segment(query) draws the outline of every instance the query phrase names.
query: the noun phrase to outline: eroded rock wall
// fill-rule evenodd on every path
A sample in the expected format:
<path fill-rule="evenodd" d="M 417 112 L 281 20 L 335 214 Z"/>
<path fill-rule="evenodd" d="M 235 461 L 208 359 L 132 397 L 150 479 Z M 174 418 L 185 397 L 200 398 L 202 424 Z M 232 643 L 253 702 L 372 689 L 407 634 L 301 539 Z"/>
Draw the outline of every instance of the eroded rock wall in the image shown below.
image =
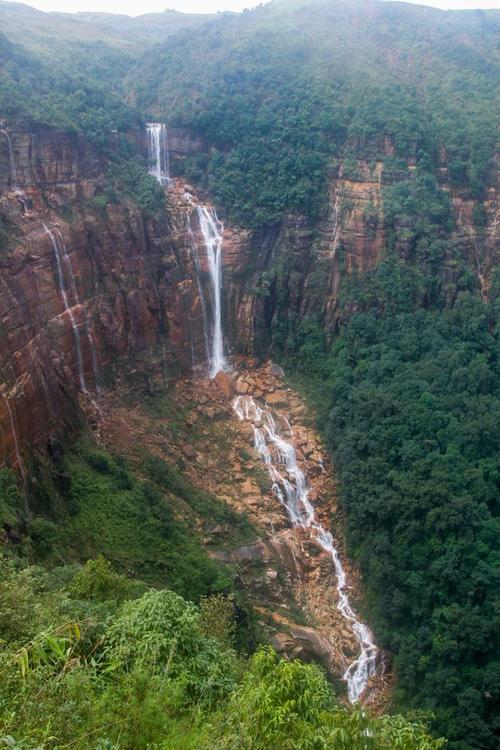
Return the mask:
<path fill-rule="evenodd" d="M 0 217 L 7 226 L 9 243 L 0 253 L 0 463 L 16 463 L 16 443 L 23 456 L 30 447 L 42 448 L 71 431 L 90 408 L 99 383 L 109 385 L 125 371 L 145 388 L 153 388 L 156 380 L 206 365 L 206 324 L 200 293 L 211 306 L 207 257 L 186 191 L 196 192 L 179 177 L 166 192 L 165 211 L 155 219 L 146 217 L 136 206 L 124 200 L 101 207 L 96 199 L 106 185 L 105 160 L 78 136 L 39 128 L 31 132 L 0 132 Z M 331 338 L 338 325 L 338 291 L 345 274 L 365 271 L 378 265 L 387 247 L 389 229 L 383 211 L 383 188 L 411 175 L 415 160 L 410 154 L 407 166 L 396 171 L 385 168 L 383 161 L 339 160 L 332 166 L 324 208 L 316 223 L 296 214 L 286 214 L 279 225 L 251 233 L 225 223 L 223 253 L 223 314 L 228 354 L 266 353 L 273 338 L 283 337 L 306 317 L 315 318 Z M 498 254 L 498 170 L 493 175 L 486 199 L 480 206 L 450 187 L 444 153 L 439 168 L 440 185 L 451 193 L 455 222 L 453 240 L 476 274 L 485 297 Z M 73 274 L 77 298 L 69 300 L 81 340 L 83 367 L 89 395 L 81 394 L 74 335 L 58 282 L 55 252 L 44 225 L 61 236 Z M 186 157 L 207 151 L 202 139 L 194 133 L 174 130 L 169 133 L 174 173 Z M 411 261 L 411 246 L 397 240 L 396 252 Z M 392 145 L 387 138 L 377 148 L 390 156 Z M 142 134 L 130 134 L 131 139 L 146 148 Z M 193 241 L 197 249 L 199 268 L 195 267 Z M 116 134 L 110 134 L 110 148 L 116 143 Z M 443 275 L 453 273 L 453 267 L 442 269 Z"/>
<path fill-rule="evenodd" d="M 145 389 L 154 388 L 155 380 L 173 376 L 204 362 L 204 325 L 199 295 L 201 282 L 194 265 L 192 244 L 201 242 L 188 232 L 188 217 L 194 210 L 185 199 L 182 184 L 167 192 L 164 212 L 155 219 L 146 216 L 131 202 L 124 200 L 103 207 L 96 199 L 106 182 L 104 161 L 76 136 L 44 131 L 9 133 L 9 140 L 0 132 L 0 214 L 7 227 L 9 240 L 0 253 L 0 464 L 20 464 L 32 447 L 45 450 L 56 440 L 61 440 L 94 411 L 99 387 L 111 384 L 125 373 Z M 50 233 L 56 238 L 65 254 L 59 258 L 65 291 L 62 287 L 57 255 Z M 199 249 L 202 265 L 207 270 L 202 244 Z M 196 216 L 192 220 L 196 236 Z"/>

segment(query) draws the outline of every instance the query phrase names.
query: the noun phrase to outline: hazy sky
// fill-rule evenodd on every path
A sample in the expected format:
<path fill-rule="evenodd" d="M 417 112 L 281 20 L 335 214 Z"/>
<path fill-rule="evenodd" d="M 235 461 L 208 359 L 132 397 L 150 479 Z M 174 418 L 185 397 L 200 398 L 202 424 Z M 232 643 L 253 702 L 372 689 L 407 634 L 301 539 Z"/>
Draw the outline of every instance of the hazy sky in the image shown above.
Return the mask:
<path fill-rule="evenodd" d="M 247 7 L 252 7 L 258 4 L 260 0 L 26 0 L 26 4 L 41 10 L 73 12 L 80 11 L 94 11 L 124 13 L 130 15 L 138 15 L 143 13 L 164 11 L 167 7 L 186 12 L 214 12 L 218 10 L 230 10 L 237 11 Z M 464 8 L 500 8 L 500 0 L 428 0 L 424 2 L 420 0 L 405 0 L 419 4 L 433 6 L 445 9 Z"/>

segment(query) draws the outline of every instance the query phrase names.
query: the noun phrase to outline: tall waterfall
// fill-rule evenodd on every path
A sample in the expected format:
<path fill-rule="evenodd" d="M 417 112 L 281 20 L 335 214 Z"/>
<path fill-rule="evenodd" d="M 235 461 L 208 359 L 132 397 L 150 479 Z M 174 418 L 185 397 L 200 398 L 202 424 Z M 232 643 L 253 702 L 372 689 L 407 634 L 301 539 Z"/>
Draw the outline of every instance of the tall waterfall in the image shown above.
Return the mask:
<path fill-rule="evenodd" d="M 71 262 L 62 235 L 57 229 L 51 230 L 43 223 L 44 230 L 50 238 L 52 243 L 56 263 L 58 284 L 60 293 L 63 300 L 64 308 L 68 315 L 71 324 L 76 354 L 78 376 L 81 389 L 84 393 L 88 393 L 84 369 L 80 331 L 73 312 L 73 306 L 81 307 Z M 83 326 L 90 350 L 95 384 L 98 389 L 98 371 L 97 354 L 93 336 L 88 322 L 85 318 Z M 70 305 L 70 295 L 74 303 Z M 69 282 L 67 286 L 66 277 Z"/>
<path fill-rule="evenodd" d="M 227 364 L 224 351 L 222 320 L 222 264 L 223 224 L 219 220 L 214 209 L 195 202 L 190 194 L 186 192 L 185 196 L 196 212 L 206 254 L 210 281 L 210 317 L 207 313 L 207 304 L 201 281 L 201 266 L 196 242 L 189 215 L 187 221 L 187 229 L 190 236 L 194 262 L 198 281 L 203 317 L 205 342 L 208 348 L 209 372 L 211 378 L 227 368 Z"/>
<path fill-rule="evenodd" d="M 284 440 L 270 410 L 259 407 L 250 396 L 240 396 L 235 399 L 233 407 L 240 420 L 252 422 L 255 448 L 265 463 L 271 479 L 273 492 L 284 506 L 293 525 L 311 530 L 317 542 L 331 557 L 337 580 L 338 609 L 350 625 L 359 645 L 360 651 L 358 658 L 350 664 L 344 673 L 343 677 L 347 684 L 349 699 L 351 703 L 357 702 L 367 685 L 369 677 L 376 672 L 378 651 L 368 627 L 358 620 L 349 602 L 346 583 L 346 575 L 342 565 L 331 534 L 316 519 L 315 510 L 308 497 L 308 487 L 305 475 L 297 464 L 296 453 L 292 443 Z"/>
<path fill-rule="evenodd" d="M 219 221 L 214 209 L 209 211 L 205 206 L 198 204 L 196 208 L 203 238 L 207 253 L 212 290 L 212 334 L 210 366 L 210 374 L 212 378 L 220 371 L 225 369 L 226 363 L 224 352 L 222 324 L 222 305 L 221 301 L 222 291 L 222 260 L 223 226 Z"/>
<path fill-rule="evenodd" d="M 150 163 L 149 173 L 156 178 L 160 185 L 168 185 L 170 181 L 170 160 L 167 129 L 165 125 L 161 123 L 147 123 L 148 149 L 148 155 Z"/>

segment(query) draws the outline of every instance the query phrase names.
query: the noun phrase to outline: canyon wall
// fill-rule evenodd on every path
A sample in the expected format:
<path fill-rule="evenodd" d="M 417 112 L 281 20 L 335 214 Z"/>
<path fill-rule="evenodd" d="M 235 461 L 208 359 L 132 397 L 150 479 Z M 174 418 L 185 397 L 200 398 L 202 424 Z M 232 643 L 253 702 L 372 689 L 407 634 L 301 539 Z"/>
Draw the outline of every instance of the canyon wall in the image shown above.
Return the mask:
<path fill-rule="evenodd" d="M 285 214 L 280 226 L 253 236 L 239 277 L 240 283 L 226 289 L 228 309 L 228 328 L 232 338 L 239 337 L 240 348 L 265 350 L 273 337 L 294 327 L 297 322 L 309 317 L 318 320 L 330 340 L 339 326 L 338 295 L 341 282 L 346 274 L 361 273 L 376 267 L 384 256 L 391 233 L 397 255 L 409 262 L 415 262 L 415 247 L 413 241 L 405 241 L 404 227 L 389 226 L 384 216 L 383 189 L 410 178 L 415 168 L 415 158 L 410 156 L 405 168 L 387 169 L 381 160 L 358 160 L 347 169 L 344 159 L 338 159 L 331 169 L 327 197 L 321 214 L 315 223 L 297 214 Z M 439 186 L 450 194 L 454 227 L 450 237 L 451 250 L 439 269 L 442 285 L 456 282 L 459 271 L 456 258 L 462 258 L 475 275 L 478 289 L 486 300 L 491 277 L 499 261 L 498 233 L 499 219 L 498 190 L 500 183 L 499 162 L 495 162 L 485 200 L 479 203 L 468 197 L 466 192 L 451 188 L 446 163 L 446 154 L 442 152 L 438 176 Z M 390 156 L 393 150 L 390 140 L 386 138 L 374 150 Z M 475 212 L 479 208 L 480 222 Z"/>
<path fill-rule="evenodd" d="M 187 230 L 187 217 L 194 211 L 180 189 L 169 192 L 163 213 L 155 218 L 147 217 L 130 201 L 112 202 L 105 206 L 98 199 L 106 185 L 105 164 L 78 136 L 41 130 L 0 134 L 0 219 L 7 232 L 0 254 L 0 461 L 21 468 L 31 447 L 47 451 L 95 411 L 98 390 L 125 374 L 146 389 L 155 387 L 155 380 L 171 377 L 204 361 L 203 322 L 199 291 L 200 280 L 194 265 L 192 244 L 199 242 L 195 215 L 192 235 Z M 58 242 L 60 269 L 52 236 Z M 200 247 L 201 265 L 207 267 Z"/>
<path fill-rule="evenodd" d="M 103 205 L 99 199 L 106 186 L 106 161 L 78 136 L 39 129 L 33 131 L 0 133 L 0 227 L 8 238 L 0 251 L 0 464 L 22 465 L 31 448 L 46 451 L 95 413 L 98 389 L 126 376 L 146 390 L 155 387 L 155 383 L 205 364 L 203 296 L 209 302 L 207 259 L 192 207 L 184 191 L 196 192 L 179 177 L 166 192 L 165 210 L 157 218 L 147 217 L 128 199 Z M 327 199 L 318 222 L 312 223 L 302 216 L 287 213 L 279 226 L 252 233 L 225 224 L 223 252 L 224 290 L 224 325 L 229 353 L 265 353 L 273 335 L 279 337 L 284 315 L 290 327 L 307 317 L 316 317 L 330 337 L 338 327 L 338 292 L 343 274 L 375 268 L 384 254 L 389 230 L 384 221 L 382 188 L 404 178 L 415 168 L 411 157 L 405 169 L 389 172 L 380 161 L 358 161 L 354 169 L 339 159 L 331 168 Z M 452 190 L 456 227 L 453 238 L 476 273 L 484 295 L 496 261 L 497 181 L 492 182 L 483 209 L 483 226 L 474 222 L 474 202 Z M 175 175 L 188 155 L 202 153 L 207 146 L 193 133 L 174 130 L 168 134 Z M 63 279 L 68 288 L 65 304 L 51 232 L 64 248 Z M 442 187 L 449 190 L 445 154 L 439 172 Z M 80 376 L 74 327 L 78 330 L 85 389 Z M 410 258 L 412 248 L 399 241 L 395 248 L 402 257 Z M 386 139 L 382 147 L 390 156 L 392 145 Z M 441 273 L 453 276 L 452 261 Z M 142 134 L 130 135 L 145 148 Z M 109 135 L 112 148 L 117 134 Z"/>

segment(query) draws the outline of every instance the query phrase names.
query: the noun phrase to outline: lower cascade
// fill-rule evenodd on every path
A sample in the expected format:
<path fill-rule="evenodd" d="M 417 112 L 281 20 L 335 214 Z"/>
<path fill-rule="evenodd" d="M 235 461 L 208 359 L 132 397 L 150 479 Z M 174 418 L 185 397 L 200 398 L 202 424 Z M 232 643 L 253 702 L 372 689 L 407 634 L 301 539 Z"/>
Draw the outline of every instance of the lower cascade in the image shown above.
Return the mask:
<path fill-rule="evenodd" d="M 316 519 L 315 510 L 308 497 L 309 490 L 306 478 L 297 463 L 296 453 L 292 443 L 283 438 L 271 410 L 260 407 L 251 396 L 238 396 L 233 403 L 234 410 L 240 420 L 251 422 L 254 435 L 254 447 L 264 461 L 272 482 L 272 491 L 285 508 L 292 524 L 313 531 L 316 542 L 331 556 L 336 576 L 338 600 L 337 607 L 344 618 L 349 622 L 360 648 L 359 656 L 348 666 L 343 675 L 348 687 L 348 697 L 351 703 L 357 702 L 366 688 L 370 677 L 376 673 L 378 651 L 370 631 L 367 626 L 358 620 L 349 602 L 347 591 L 346 578 L 332 534 L 323 527 Z M 287 424 L 291 433 L 291 426 Z"/>

